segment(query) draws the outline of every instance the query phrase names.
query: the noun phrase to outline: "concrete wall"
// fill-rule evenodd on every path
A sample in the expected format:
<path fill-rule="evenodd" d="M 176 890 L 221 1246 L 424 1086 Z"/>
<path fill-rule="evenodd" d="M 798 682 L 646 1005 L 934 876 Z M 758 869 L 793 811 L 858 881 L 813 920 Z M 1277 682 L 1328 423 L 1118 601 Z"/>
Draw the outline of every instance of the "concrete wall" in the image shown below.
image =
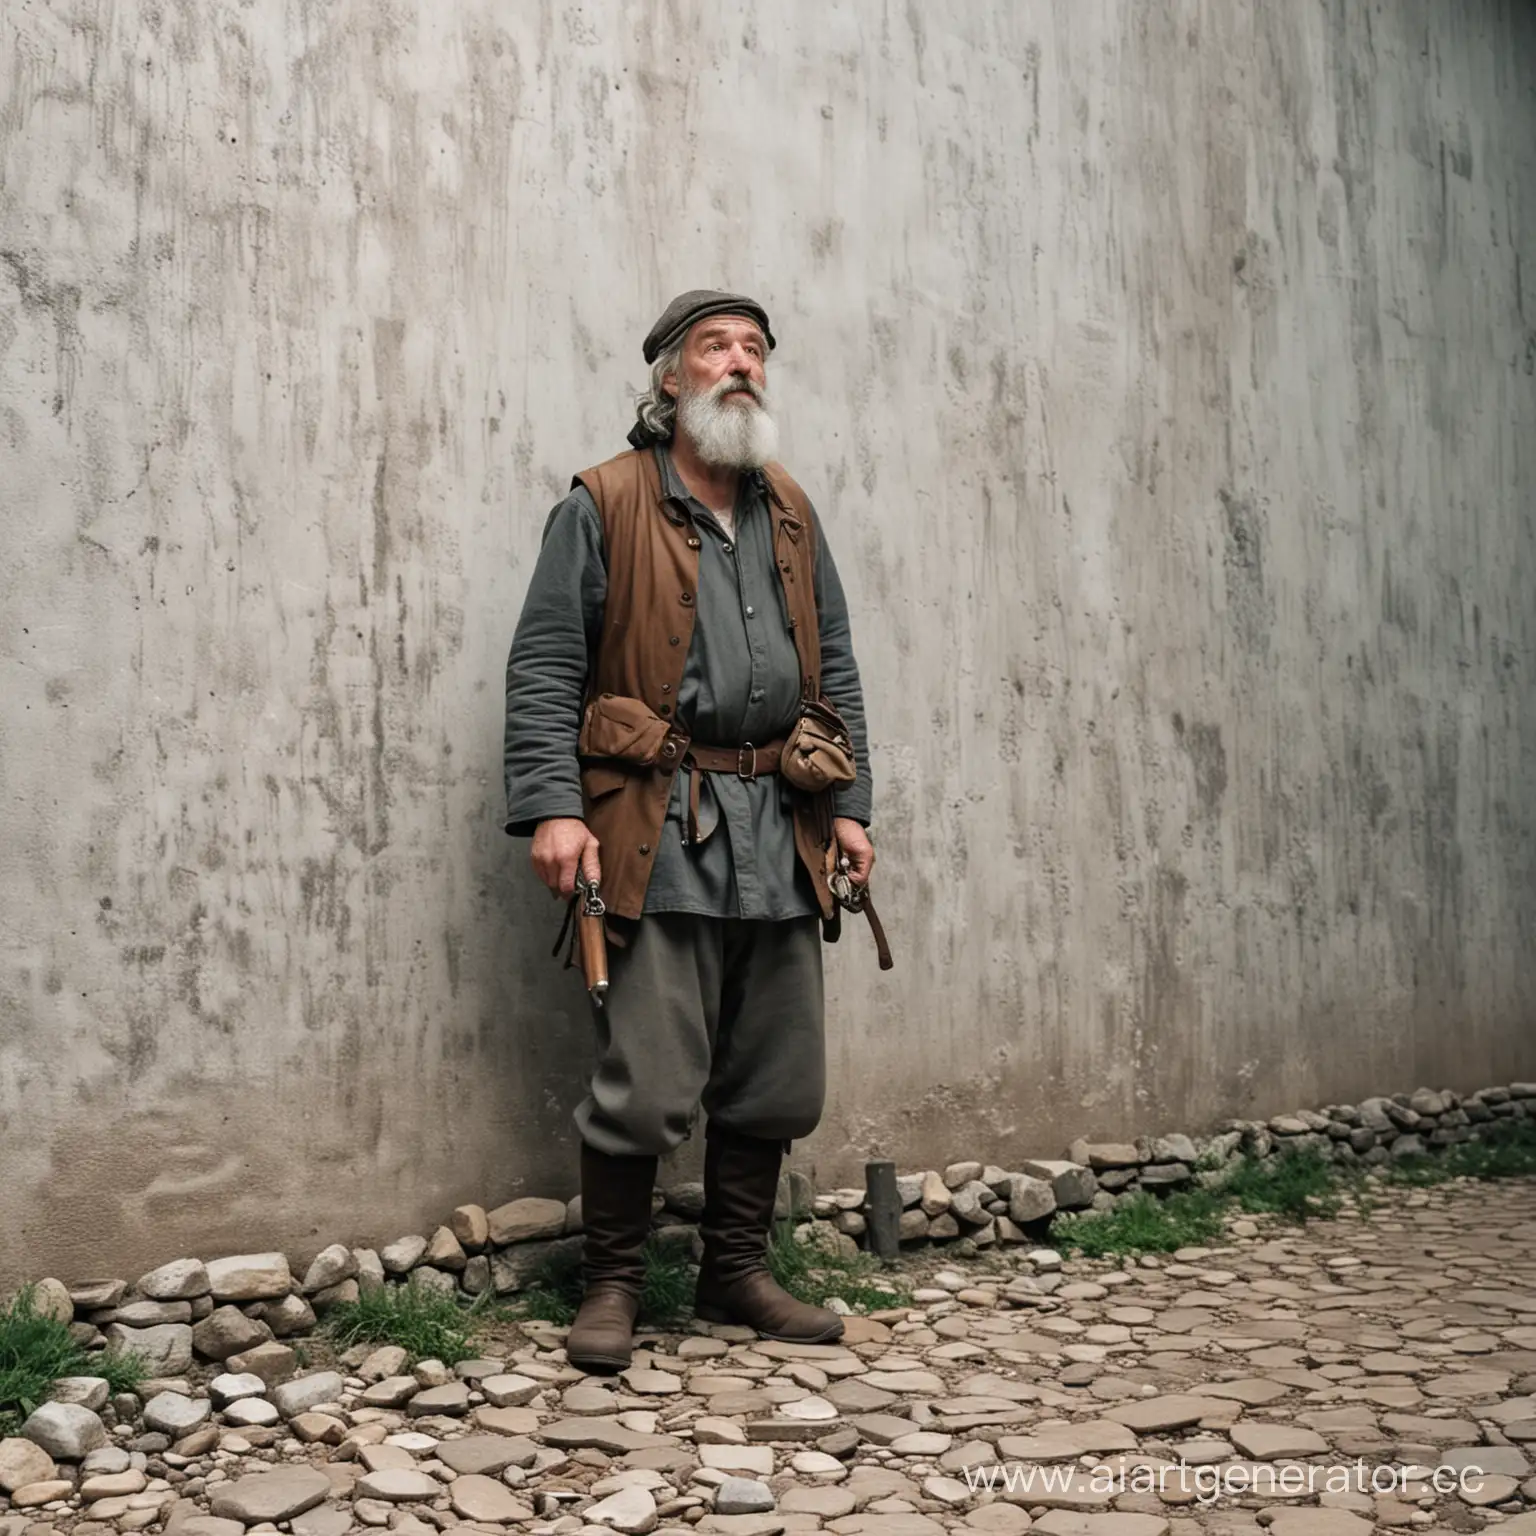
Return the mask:
<path fill-rule="evenodd" d="M 1461 1087 L 1533 1073 L 1536 978 L 1536 298 L 1536 11 L 1517 0 L 1071 0 L 949 5 L 481 0 L 0 0 L 0 442 L 4 442 L 0 764 L 0 1275 L 125 1271 L 182 1252 L 391 1238 L 465 1201 L 573 1188 L 570 1118 L 589 1050 L 579 990 L 547 958 L 558 914 L 498 828 L 502 666 L 544 517 L 574 470 L 621 447 L 644 329 L 674 290 L 719 281 L 763 296 L 775 319 L 786 459 L 820 504 L 851 591 L 874 728 L 882 902 L 900 967 L 882 978 L 862 934 L 830 954 L 833 1105 L 806 1158 L 832 1177 L 881 1152 L 908 1162 L 1058 1151 L 1069 1133 L 1172 1128 L 1423 1083 Z"/>

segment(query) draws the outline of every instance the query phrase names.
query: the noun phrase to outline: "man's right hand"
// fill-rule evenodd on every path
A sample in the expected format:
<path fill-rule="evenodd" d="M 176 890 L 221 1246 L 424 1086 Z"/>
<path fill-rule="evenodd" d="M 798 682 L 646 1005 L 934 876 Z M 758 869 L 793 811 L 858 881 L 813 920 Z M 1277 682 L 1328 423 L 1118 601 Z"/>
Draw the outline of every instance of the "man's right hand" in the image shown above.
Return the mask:
<path fill-rule="evenodd" d="M 531 860 L 538 876 L 557 898 L 569 899 L 574 895 L 576 873 L 579 864 L 589 882 L 600 881 L 599 841 L 581 818 L 556 818 L 542 821 L 536 829 L 531 848 Z"/>

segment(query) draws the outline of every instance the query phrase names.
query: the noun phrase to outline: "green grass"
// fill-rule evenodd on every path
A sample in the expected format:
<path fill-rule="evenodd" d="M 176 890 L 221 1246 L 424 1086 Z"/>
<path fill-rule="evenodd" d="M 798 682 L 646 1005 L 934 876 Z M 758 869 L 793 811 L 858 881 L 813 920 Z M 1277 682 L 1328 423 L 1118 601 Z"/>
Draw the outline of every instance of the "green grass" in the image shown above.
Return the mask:
<path fill-rule="evenodd" d="M 533 1273 L 528 1283 L 506 1304 L 506 1314 L 514 1319 L 540 1319 L 564 1327 L 573 1322 L 582 1296 L 581 1255 L 578 1249 L 553 1252 Z M 654 1236 L 647 1241 L 644 1252 L 646 1273 L 637 1320 L 641 1326 L 662 1327 L 683 1321 L 692 1313 L 694 1268 L 674 1244 L 662 1244 Z"/>
<path fill-rule="evenodd" d="M 1233 1200 L 1246 1212 L 1274 1214 L 1303 1223 L 1311 1216 L 1336 1215 L 1340 1205 L 1341 1166 L 1327 1161 L 1320 1153 L 1310 1150 L 1258 1159 L 1247 1157 L 1240 1159 L 1216 1192 Z"/>
<path fill-rule="evenodd" d="M 831 1244 L 813 1239 L 803 1242 L 795 1237 L 790 1222 L 776 1223 L 767 1249 L 768 1266 L 776 1282 L 797 1299 L 819 1307 L 836 1298 L 855 1311 L 872 1311 L 900 1304 L 901 1292 L 877 1281 L 886 1271 L 881 1259 L 862 1250 L 853 1256 L 839 1251 Z"/>
<path fill-rule="evenodd" d="M 1312 1149 L 1260 1159 L 1243 1156 L 1226 1165 L 1220 1182 L 1209 1188 L 1184 1190 L 1159 1198 L 1137 1191 L 1105 1213 L 1061 1213 L 1050 1224 L 1050 1240 L 1090 1257 L 1137 1252 L 1170 1252 L 1181 1246 L 1204 1244 L 1223 1236 L 1223 1217 L 1234 1209 L 1303 1223 L 1314 1217 L 1337 1215 L 1348 1197 L 1363 1215 L 1373 1207 L 1364 1174 L 1371 1171 L 1383 1185 L 1428 1186 L 1456 1178 L 1492 1179 L 1536 1176 L 1536 1123 L 1512 1120 L 1493 1128 L 1476 1140 L 1371 1169 L 1355 1164 L 1336 1164 Z"/>
<path fill-rule="evenodd" d="M 432 1358 L 450 1366 L 473 1355 L 470 1337 L 477 1309 L 463 1307 L 455 1297 L 412 1283 L 389 1285 L 364 1293 L 356 1302 L 340 1303 L 325 1315 L 320 1328 L 340 1351 L 358 1344 L 393 1345 L 406 1349 L 409 1363 Z"/>
<path fill-rule="evenodd" d="M 1536 1126 L 1529 1121 L 1505 1121 L 1487 1130 L 1480 1139 L 1455 1144 L 1437 1153 L 1428 1153 L 1384 1166 L 1378 1171 L 1383 1182 L 1415 1186 L 1428 1186 L 1463 1176 L 1485 1180 L 1536 1175 Z"/>
<path fill-rule="evenodd" d="M 1052 1220 L 1049 1236 L 1055 1245 L 1074 1249 L 1091 1258 L 1133 1252 L 1171 1252 L 1182 1247 L 1208 1244 L 1222 1235 L 1222 1214 L 1231 1202 L 1220 1190 L 1193 1189 L 1175 1192 L 1160 1198 L 1139 1190 L 1128 1195 L 1110 1211 L 1099 1213 L 1063 1213 Z"/>
<path fill-rule="evenodd" d="M 25 1287 L 0 1313 L 0 1437 L 12 1433 L 47 1397 L 54 1381 L 64 1376 L 93 1376 L 105 1379 L 113 1392 L 133 1390 L 149 1373 L 144 1359 L 135 1352 L 86 1352 L 71 1335 L 67 1324 L 37 1312 L 34 1287 Z"/>

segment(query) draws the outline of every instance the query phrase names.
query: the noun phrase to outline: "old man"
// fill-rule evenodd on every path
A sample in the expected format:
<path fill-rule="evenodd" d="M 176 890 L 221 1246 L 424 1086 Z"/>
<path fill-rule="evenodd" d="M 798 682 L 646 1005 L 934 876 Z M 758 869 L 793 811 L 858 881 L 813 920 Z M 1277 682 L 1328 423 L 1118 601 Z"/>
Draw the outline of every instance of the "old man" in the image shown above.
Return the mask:
<path fill-rule="evenodd" d="M 639 399 L 630 450 L 579 474 L 550 517 L 508 660 L 505 758 L 509 833 L 532 837 L 531 862 L 551 892 L 569 901 L 581 877 L 598 885 L 606 911 L 611 985 L 595 1015 L 598 1063 L 575 1117 L 581 1140 L 585 1296 L 566 1346 L 572 1364 L 612 1372 L 629 1364 L 658 1159 L 689 1136 L 701 1106 L 706 1119 L 698 1317 L 746 1325 L 771 1338 L 819 1344 L 842 1336 L 836 1313 L 796 1301 L 772 1280 L 765 1257 L 784 1151 L 818 1124 L 824 1101 L 822 922 L 832 919 L 839 860 L 856 889 L 866 883 L 876 859 L 868 836 L 871 792 L 864 709 L 843 589 L 823 529 L 806 495 L 780 464 L 765 371 L 775 341 L 764 306 L 739 294 L 697 289 L 673 299 L 643 342 L 651 389 Z"/>

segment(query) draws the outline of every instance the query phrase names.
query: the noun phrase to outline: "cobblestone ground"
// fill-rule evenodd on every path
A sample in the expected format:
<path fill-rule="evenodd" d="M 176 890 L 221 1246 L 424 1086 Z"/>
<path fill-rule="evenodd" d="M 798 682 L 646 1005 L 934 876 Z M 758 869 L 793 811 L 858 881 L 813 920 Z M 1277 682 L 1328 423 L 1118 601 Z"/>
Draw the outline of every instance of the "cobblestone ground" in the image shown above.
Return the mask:
<path fill-rule="evenodd" d="M 1466 1532 L 1504 1521 L 1511 1536 L 1536 1536 L 1536 1485 L 1525 1450 L 1536 1438 L 1536 1182 L 1460 1183 L 1384 1191 L 1364 1210 L 1302 1227 L 1239 1221 L 1223 1245 L 1121 1262 L 1068 1260 L 1054 1291 L 1042 1297 L 1020 1276 L 1052 1272 L 1049 1255 L 1019 1266 L 991 1258 L 936 1275 L 903 1310 L 851 1321 L 843 1346 L 811 1348 L 761 1342 L 729 1329 L 648 1337 L 628 1374 L 604 1382 L 566 1368 L 557 1331 L 535 1325 L 505 1338 L 505 1357 L 414 1379 L 388 1351 L 345 1357 L 324 1403 L 302 1408 L 303 1392 L 281 1402 L 286 1423 L 262 1429 L 252 1396 L 121 1478 L 82 1507 L 80 1491 L 46 1510 L 0 1517 L 0 1536 L 70 1529 L 79 1536 L 164 1527 L 175 1536 L 241 1536 L 245 1528 L 330 1536 L 375 1526 L 417 1536 L 441 1529 L 553 1533 L 680 1531 L 906 1536 L 1037 1530 L 1057 1536 L 1196 1536 L 1269 1527 L 1279 1536 L 1363 1536 L 1372 1525 Z"/>

